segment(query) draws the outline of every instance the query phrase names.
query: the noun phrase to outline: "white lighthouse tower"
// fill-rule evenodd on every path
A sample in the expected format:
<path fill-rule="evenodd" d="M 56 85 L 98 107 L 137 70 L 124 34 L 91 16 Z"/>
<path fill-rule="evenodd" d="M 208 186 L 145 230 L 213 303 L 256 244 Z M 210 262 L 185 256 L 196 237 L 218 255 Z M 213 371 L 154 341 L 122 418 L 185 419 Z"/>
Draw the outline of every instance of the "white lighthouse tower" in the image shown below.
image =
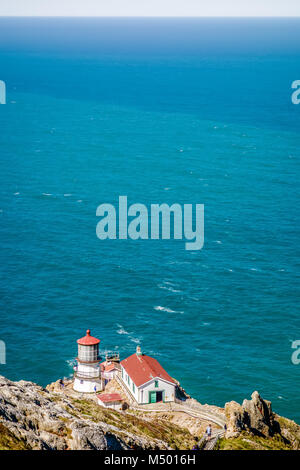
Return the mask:
<path fill-rule="evenodd" d="M 79 392 L 89 393 L 102 390 L 102 384 L 100 364 L 99 347 L 100 340 L 91 336 L 90 330 L 87 330 L 86 334 L 87 335 L 77 340 L 78 346 L 78 353 L 77 362 L 78 364 L 75 368 L 75 376 L 73 388 Z"/>

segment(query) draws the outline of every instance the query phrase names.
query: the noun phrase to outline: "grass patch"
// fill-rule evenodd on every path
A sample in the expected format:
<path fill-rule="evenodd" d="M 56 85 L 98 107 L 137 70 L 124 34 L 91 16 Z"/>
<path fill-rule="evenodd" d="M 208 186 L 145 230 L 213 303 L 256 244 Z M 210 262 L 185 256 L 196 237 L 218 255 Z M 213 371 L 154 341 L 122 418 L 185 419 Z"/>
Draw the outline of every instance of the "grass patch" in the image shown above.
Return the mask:
<path fill-rule="evenodd" d="M 73 402 L 81 416 L 85 415 L 95 422 L 102 422 L 117 427 L 121 432 L 125 431 L 141 437 L 152 439 L 161 440 L 174 449 L 183 449 L 181 450 L 191 449 L 195 442 L 193 437 L 189 431 L 160 418 L 156 417 L 152 420 L 146 420 L 132 413 L 120 413 L 114 410 L 108 410 L 101 407 L 92 401 L 75 399 Z"/>
<path fill-rule="evenodd" d="M 285 443 L 282 437 L 278 434 L 277 434 L 271 438 L 254 436 L 246 433 L 241 433 L 241 435 L 236 438 L 227 439 L 225 438 L 220 439 L 218 446 L 218 450 L 292 450 L 291 445 Z"/>
<path fill-rule="evenodd" d="M 30 449 L 28 445 L 26 444 L 24 440 L 16 438 L 1 422 L 0 425 L 0 450 L 28 450 Z"/>

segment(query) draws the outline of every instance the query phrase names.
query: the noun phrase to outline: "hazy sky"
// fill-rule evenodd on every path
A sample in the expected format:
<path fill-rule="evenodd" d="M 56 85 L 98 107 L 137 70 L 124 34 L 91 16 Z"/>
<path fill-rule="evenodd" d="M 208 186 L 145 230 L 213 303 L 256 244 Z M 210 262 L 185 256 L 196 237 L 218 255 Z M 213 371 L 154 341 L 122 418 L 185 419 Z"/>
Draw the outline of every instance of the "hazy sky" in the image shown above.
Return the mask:
<path fill-rule="evenodd" d="M 300 16 L 300 0 L 0 0 L 0 15 L 3 16 Z"/>

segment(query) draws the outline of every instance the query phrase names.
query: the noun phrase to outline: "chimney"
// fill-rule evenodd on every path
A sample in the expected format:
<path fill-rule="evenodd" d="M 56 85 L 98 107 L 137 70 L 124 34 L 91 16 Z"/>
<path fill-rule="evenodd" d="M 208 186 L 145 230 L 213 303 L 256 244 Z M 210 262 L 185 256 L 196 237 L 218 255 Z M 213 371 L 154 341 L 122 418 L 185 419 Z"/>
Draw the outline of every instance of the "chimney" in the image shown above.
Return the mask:
<path fill-rule="evenodd" d="M 141 356 L 142 354 L 141 347 L 138 345 L 136 349 L 136 354 L 137 356 Z"/>

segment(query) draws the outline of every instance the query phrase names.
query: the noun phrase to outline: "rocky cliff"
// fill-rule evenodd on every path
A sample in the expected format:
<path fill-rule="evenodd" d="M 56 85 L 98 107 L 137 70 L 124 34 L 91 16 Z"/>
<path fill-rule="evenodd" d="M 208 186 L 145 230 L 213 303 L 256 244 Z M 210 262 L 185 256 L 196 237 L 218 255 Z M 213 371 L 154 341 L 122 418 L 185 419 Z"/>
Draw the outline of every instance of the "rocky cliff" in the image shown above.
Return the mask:
<path fill-rule="evenodd" d="M 221 447 L 227 449 L 238 449 L 242 448 L 247 449 L 289 449 L 300 450 L 300 427 L 294 421 L 281 417 L 272 411 L 271 402 L 262 398 L 256 390 L 252 395 L 250 400 L 245 399 L 241 405 L 233 401 L 225 404 L 225 412 L 227 427 L 225 437 L 221 443 Z"/>
<path fill-rule="evenodd" d="M 0 376 L 0 449 L 74 450 L 81 449 L 111 450 L 132 449 L 190 449 L 203 435 L 207 422 L 184 413 L 178 413 L 165 410 L 159 413 L 130 410 L 118 412 L 100 407 L 93 399 L 62 391 L 58 383 L 45 389 L 33 383 L 24 381 L 14 382 Z M 244 400 L 242 405 L 232 402 L 226 404 L 225 411 L 227 422 L 227 431 L 225 436 L 219 443 L 219 449 L 236 448 L 271 448 L 300 449 L 300 426 L 273 413 L 270 402 L 264 400 L 255 391 L 251 400 Z M 214 413 L 217 407 L 211 407 Z M 209 405 L 205 405 L 209 411 Z"/>
<path fill-rule="evenodd" d="M 190 448 L 194 441 L 194 437 L 189 432 L 167 421 L 144 419 L 132 413 L 119 413 L 113 410 L 104 409 L 91 400 L 80 397 L 74 398 L 61 393 L 52 392 L 33 383 L 22 381 L 13 383 L 0 375 L 0 449 L 30 449 L 61 450 L 94 449 L 99 450 L 108 449 L 112 450 L 133 449 L 155 449 Z"/>

